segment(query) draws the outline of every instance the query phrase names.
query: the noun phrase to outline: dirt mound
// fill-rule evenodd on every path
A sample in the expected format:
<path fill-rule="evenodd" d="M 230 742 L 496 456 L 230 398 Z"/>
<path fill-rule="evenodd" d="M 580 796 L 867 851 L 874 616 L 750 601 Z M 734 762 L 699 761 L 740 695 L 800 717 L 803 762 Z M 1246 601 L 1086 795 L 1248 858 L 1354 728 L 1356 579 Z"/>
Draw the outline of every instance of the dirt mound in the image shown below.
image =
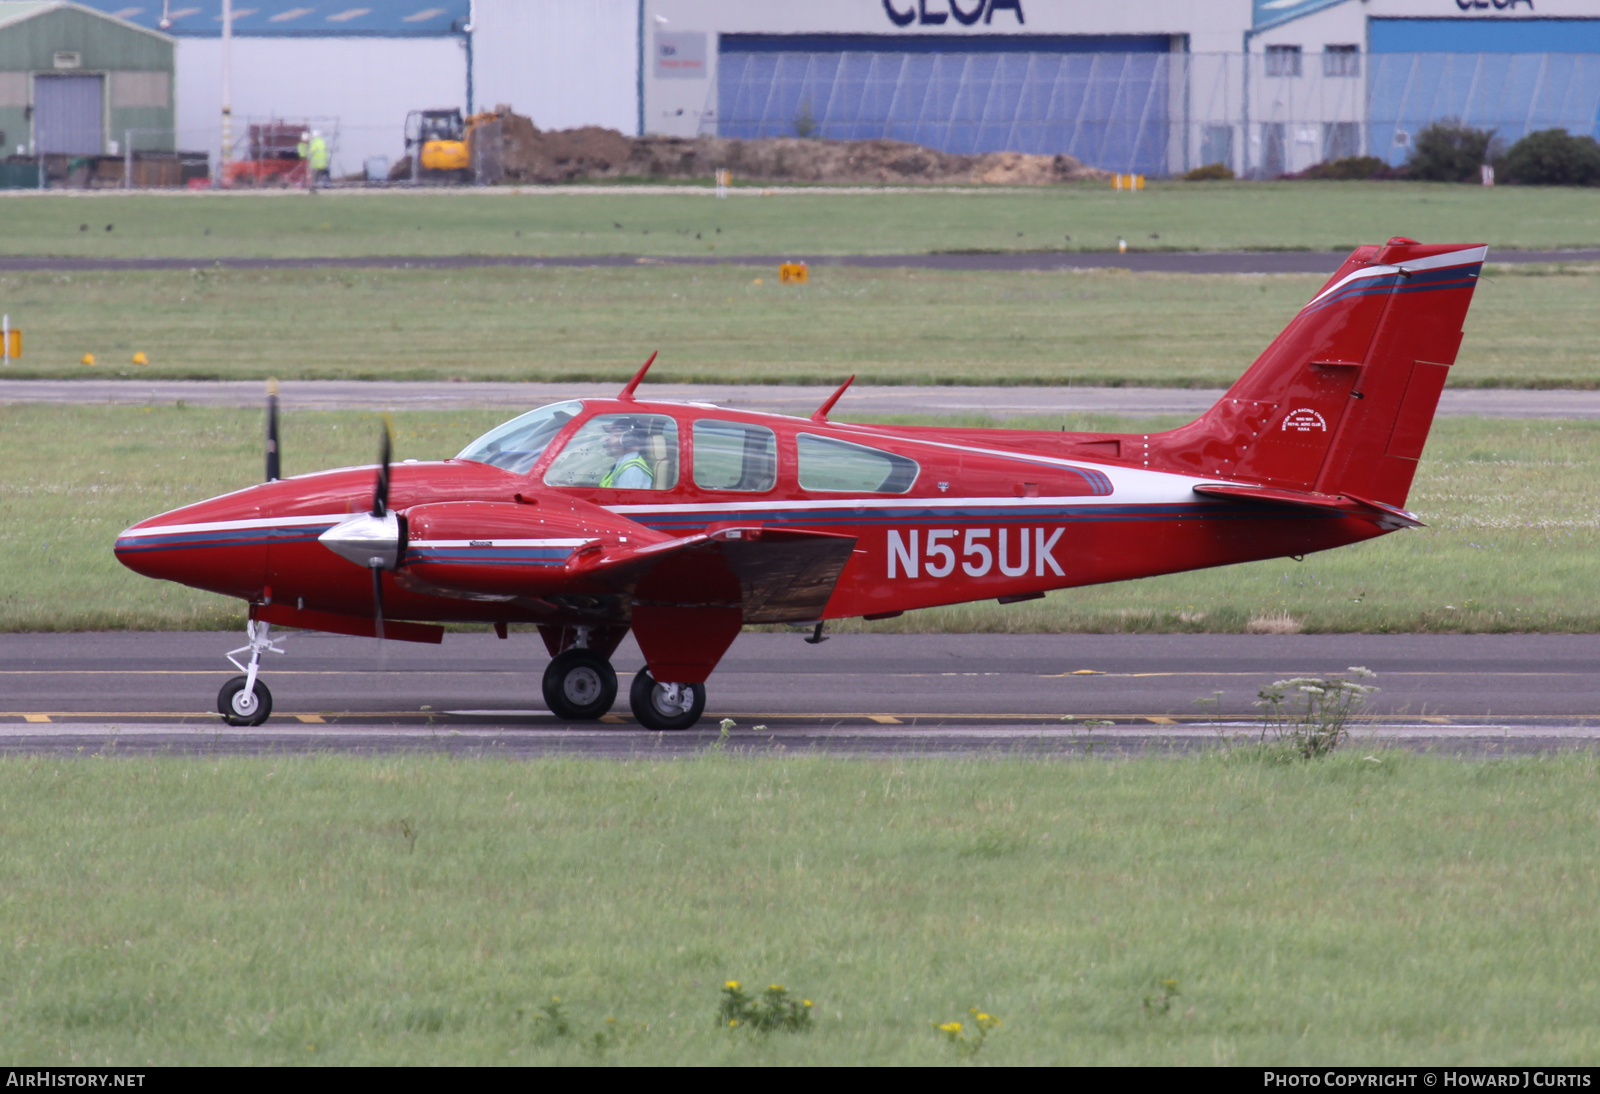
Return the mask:
<path fill-rule="evenodd" d="M 478 131 L 487 181 L 535 183 L 577 182 L 622 176 L 667 179 L 708 178 L 724 167 L 737 179 L 852 184 L 921 183 L 979 183 L 1009 185 L 1040 185 L 1110 177 L 1107 173 L 1065 155 L 1046 156 L 1008 152 L 968 155 L 945 153 L 897 140 L 838 141 L 806 138 L 769 138 L 745 140 L 711 137 L 689 139 L 662 137 L 629 138 L 614 130 L 596 127 L 542 132 L 528 119 L 502 107 L 496 120 Z"/>

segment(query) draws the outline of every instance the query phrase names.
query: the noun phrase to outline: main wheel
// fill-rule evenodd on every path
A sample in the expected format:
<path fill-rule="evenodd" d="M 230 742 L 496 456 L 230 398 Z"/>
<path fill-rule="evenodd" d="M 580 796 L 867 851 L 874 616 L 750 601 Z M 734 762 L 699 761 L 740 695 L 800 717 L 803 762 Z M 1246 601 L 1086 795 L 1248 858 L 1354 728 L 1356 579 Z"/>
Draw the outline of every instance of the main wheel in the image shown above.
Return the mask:
<path fill-rule="evenodd" d="M 265 684 L 258 678 L 252 692 L 246 692 L 245 687 L 247 680 L 246 676 L 237 676 L 226 682 L 218 693 L 218 708 L 227 724 L 234 726 L 254 726 L 263 724 L 272 713 L 272 696 Z"/>
<path fill-rule="evenodd" d="M 606 660 L 587 648 L 571 648 L 563 652 L 551 661 L 543 676 L 542 691 L 548 709 L 562 719 L 579 721 L 598 719 L 609 711 L 616 698 L 618 683 L 615 671 Z"/>
<path fill-rule="evenodd" d="M 647 728 L 660 731 L 672 731 L 686 729 L 696 723 L 702 714 L 706 699 L 704 684 L 666 684 L 657 682 L 645 666 L 636 674 L 630 692 L 630 706 L 637 720 Z"/>

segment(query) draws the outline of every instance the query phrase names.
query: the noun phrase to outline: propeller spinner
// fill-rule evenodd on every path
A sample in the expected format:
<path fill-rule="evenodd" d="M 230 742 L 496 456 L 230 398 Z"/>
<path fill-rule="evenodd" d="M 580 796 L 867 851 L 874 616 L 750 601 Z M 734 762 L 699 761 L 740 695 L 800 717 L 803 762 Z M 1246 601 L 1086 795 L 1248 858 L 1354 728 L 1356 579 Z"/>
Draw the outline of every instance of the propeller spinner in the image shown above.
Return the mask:
<path fill-rule="evenodd" d="M 388 508 L 392 444 L 391 429 L 386 421 L 380 437 L 380 458 L 374 491 L 372 509 L 367 513 L 352 517 L 329 529 L 319 537 L 319 542 L 338 555 L 371 571 L 377 636 L 382 639 L 384 617 L 382 572 L 397 570 L 404 551 L 404 533 L 399 516 Z"/>

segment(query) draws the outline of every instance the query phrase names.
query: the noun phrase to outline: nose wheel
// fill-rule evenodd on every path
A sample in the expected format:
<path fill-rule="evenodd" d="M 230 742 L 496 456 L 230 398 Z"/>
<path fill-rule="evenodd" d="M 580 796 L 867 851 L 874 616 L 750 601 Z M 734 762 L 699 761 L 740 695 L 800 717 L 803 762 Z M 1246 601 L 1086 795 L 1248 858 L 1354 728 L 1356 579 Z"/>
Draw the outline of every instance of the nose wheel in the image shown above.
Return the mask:
<path fill-rule="evenodd" d="M 256 680 L 251 687 L 247 676 L 237 676 L 225 683 L 218 695 L 218 709 L 227 723 L 233 726 L 254 726 L 263 724 L 272 712 L 272 697 L 270 691 L 262 681 Z"/>
<path fill-rule="evenodd" d="M 265 651 L 283 655 L 284 649 L 271 639 L 269 623 L 252 619 L 246 623 L 248 644 L 227 654 L 227 659 L 246 675 L 235 677 L 224 684 L 218 695 L 218 711 L 230 726 L 256 726 L 264 723 L 271 714 L 272 698 L 269 689 L 258 678 L 261 656 Z M 249 652 L 248 664 L 241 663 L 236 655 Z"/>
<path fill-rule="evenodd" d="M 686 684 L 664 683 L 657 682 L 646 667 L 639 670 L 634 679 L 630 692 L 630 705 L 636 719 L 647 728 L 660 731 L 671 731 L 687 729 L 698 721 L 703 711 L 706 699 L 705 686 L 699 683 Z"/>
<path fill-rule="evenodd" d="M 563 651 L 551 661 L 543 676 L 542 691 L 548 709 L 559 718 L 574 721 L 591 721 L 599 718 L 609 711 L 615 700 L 618 688 L 617 676 L 609 662 L 590 649 L 574 647 Z"/>

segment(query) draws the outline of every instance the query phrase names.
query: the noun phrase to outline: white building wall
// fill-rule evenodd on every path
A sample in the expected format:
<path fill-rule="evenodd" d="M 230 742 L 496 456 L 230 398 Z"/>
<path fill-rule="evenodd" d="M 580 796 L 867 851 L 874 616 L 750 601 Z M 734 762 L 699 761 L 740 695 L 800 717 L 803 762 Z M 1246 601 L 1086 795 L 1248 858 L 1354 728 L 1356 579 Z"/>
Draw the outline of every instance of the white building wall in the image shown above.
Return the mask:
<path fill-rule="evenodd" d="M 531 118 L 540 129 L 561 129 L 597 125 L 634 135 L 638 124 L 638 0 L 474 0 L 473 17 L 475 108 L 482 110 L 503 103 Z"/>
<path fill-rule="evenodd" d="M 250 117 L 336 117 L 340 120 L 330 168 L 334 176 L 358 172 L 366 158 L 382 154 L 395 163 L 404 153 L 403 125 L 408 110 L 466 106 L 466 55 L 459 38 L 233 38 L 231 58 L 235 149 L 242 148 Z M 209 150 L 215 158 L 220 148 L 221 40 L 216 38 L 180 38 L 176 49 L 178 146 L 187 150 Z"/>

